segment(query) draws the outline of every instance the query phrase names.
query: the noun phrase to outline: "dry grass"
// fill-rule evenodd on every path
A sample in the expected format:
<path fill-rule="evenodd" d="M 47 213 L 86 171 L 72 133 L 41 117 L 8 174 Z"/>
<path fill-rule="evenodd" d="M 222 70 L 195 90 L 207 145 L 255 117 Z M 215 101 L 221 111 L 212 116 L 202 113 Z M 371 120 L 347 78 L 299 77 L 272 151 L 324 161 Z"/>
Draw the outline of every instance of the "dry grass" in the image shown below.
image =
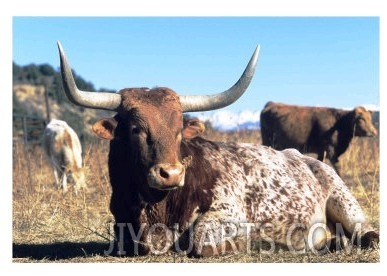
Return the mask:
<path fill-rule="evenodd" d="M 251 253 L 199 259 L 192 258 L 174 253 L 169 253 L 162 256 L 150 256 L 127 258 L 114 257 L 105 255 L 104 251 L 109 249 L 109 242 L 112 238 L 110 229 L 113 219 L 109 211 L 110 189 L 107 166 L 108 143 L 104 141 L 88 142 L 84 149 L 87 172 L 88 190 L 82 191 L 76 196 L 71 188 L 67 194 L 63 194 L 54 188 L 53 174 L 46 160 L 40 147 L 31 147 L 27 148 L 20 142 L 15 141 L 13 149 L 13 263 L 20 263 L 61 262 L 65 263 L 84 262 L 113 263 L 117 262 L 156 263 L 162 262 L 185 263 L 217 263 L 221 262 L 244 263 L 289 263 L 362 262 L 380 262 L 379 250 L 362 250 L 360 253 L 354 250 L 347 254 L 337 254 L 333 253 L 320 256 L 311 253 L 295 254 L 288 252 L 273 254 L 265 254 L 256 250 Z M 379 230 L 379 205 L 379 139 L 355 139 L 350 148 L 341 159 L 343 178 L 359 201 L 374 227 Z M 260 135 L 258 131 L 246 131 L 238 133 L 228 134 L 212 131 L 205 134 L 213 140 L 251 142 L 260 143 Z"/>

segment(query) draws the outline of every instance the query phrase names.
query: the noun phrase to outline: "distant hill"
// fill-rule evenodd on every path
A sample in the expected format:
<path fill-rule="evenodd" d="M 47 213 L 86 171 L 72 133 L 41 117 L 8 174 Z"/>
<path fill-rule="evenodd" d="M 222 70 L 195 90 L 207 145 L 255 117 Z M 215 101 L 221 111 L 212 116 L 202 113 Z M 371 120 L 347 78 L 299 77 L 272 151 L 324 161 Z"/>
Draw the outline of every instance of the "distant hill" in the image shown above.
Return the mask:
<path fill-rule="evenodd" d="M 38 65 L 32 64 L 25 66 L 19 66 L 13 62 L 13 114 L 20 116 L 30 116 L 44 118 L 48 118 L 47 110 L 50 110 L 50 117 L 67 121 L 70 126 L 79 134 L 87 137 L 92 135 L 91 126 L 95 121 L 102 117 L 111 117 L 113 113 L 108 111 L 87 109 L 76 106 L 69 101 L 65 95 L 63 90 L 61 77 L 59 69 L 55 69 L 48 64 Z M 75 81 L 81 90 L 98 91 L 91 82 L 86 81 L 73 71 Z M 47 95 L 48 109 L 46 103 L 46 91 Z M 102 89 L 105 91 L 109 91 L 109 89 Z"/>
<path fill-rule="evenodd" d="M 372 118 L 373 121 L 375 126 L 379 131 L 380 127 L 380 112 L 378 109 L 377 111 L 373 111 Z"/>
<path fill-rule="evenodd" d="M 248 130 L 259 129 L 260 127 L 259 121 L 260 117 L 260 111 L 248 111 L 248 110 L 237 113 L 235 113 L 225 110 L 218 110 L 220 111 L 206 112 L 195 114 L 192 116 L 197 118 L 203 121 L 209 122 L 213 128 L 222 131 L 234 131 L 248 129 Z"/>

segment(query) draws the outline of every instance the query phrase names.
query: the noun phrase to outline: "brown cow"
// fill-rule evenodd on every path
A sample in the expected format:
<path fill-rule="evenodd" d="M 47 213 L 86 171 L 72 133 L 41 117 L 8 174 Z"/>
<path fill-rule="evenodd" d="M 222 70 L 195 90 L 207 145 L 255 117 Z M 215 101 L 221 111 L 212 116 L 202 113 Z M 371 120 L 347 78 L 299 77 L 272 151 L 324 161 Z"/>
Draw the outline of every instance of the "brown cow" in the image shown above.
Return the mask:
<path fill-rule="evenodd" d="M 324 161 L 324 153 L 339 174 L 338 162 L 340 157 L 347 149 L 353 137 L 353 136 L 368 137 L 372 137 L 377 135 L 377 131 L 372 123 L 372 113 L 361 106 L 357 107 L 350 111 L 332 108 L 322 107 L 314 107 L 290 105 L 280 103 L 268 102 L 262 111 L 260 117 L 262 144 L 278 150 L 282 150 L 288 148 L 294 148 L 303 153 L 317 153 L 317 160 Z"/>
<path fill-rule="evenodd" d="M 62 49 L 59 45 L 63 83 L 66 94 L 75 104 L 92 108 L 116 110 L 114 118 L 101 119 L 92 128 L 102 138 L 111 140 L 108 164 L 112 192 L 110 209 L 115 218 L 116 253 L 112 248 L 108 253 L 124 255 L 146 254 L 151 253 L 160 254 L 172 249 L 179 251 L 183 250 L 194 256 L 207 256 L 240 251 L 249 251 L 251 240 L 269 243 L 273 252 L 277 245 L 284 245 L 290 250 L 303 251 L 309 249 L 321 251 L 329 244 L 327 222 L 333 225 L 340 237 L 353 236 L 353 244 L 368 246 L 380 237 L 368 222 L 359 204 L 343 182 L 331 167 L 315 159 L 304 156 L 294 150 L 276 151 L 270 148 L 258 145 L 214 142 L 195 136 L 204 129 L 196 120 L 183 124 L 183 112 L 215 109 L 232 103 L 245 91 L 253 75 L 258 55 L 258 48 L 254 53 L 242 77 L 233 87 L 219 95 L 203 96 L 180 96 L 167 87 L 122 89 L 118 94 L 80 91 L 76 86 L 68 63 Z"/>

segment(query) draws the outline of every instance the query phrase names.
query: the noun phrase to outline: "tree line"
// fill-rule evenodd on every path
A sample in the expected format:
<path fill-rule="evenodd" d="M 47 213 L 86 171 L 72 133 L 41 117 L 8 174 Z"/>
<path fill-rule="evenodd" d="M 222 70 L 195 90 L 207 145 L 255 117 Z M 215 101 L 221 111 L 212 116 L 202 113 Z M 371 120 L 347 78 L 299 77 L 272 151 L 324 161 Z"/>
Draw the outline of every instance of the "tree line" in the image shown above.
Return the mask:
<path fill-rule="evenodd" d="M 65 95 L 63 88 L 60 68 L 55 69 L 55 68 L 48 64 L 43 64 L 39 65 L 35 64 L 30 64 L 25 66 L 21 66 L 13 62 L 13 86 L 18 85 L 44 86 L 44 89 L 47 93 L 48 98 L 57 103 L 60 107 L 59 119 L 65 120 L 82 136 L 86 127 L 82 118 L 85 109 L 81 107 L 75 106 L 71 103 Z M 35 110 L 31 110 L 31 106 L 21 103 L 14 93 L 13 96 L 13 114 L 16 116 L 30 116 L 41 117 L 40 113 Z M 92 82 L 87 81 L 80 76 L 73 70 L 74 79 L 79 89 L 87 91 L 102 91 L 115 92 L 114 90 L 105 88 L 97 90 Z"/>
<path fill-rule="evenodd" d="M 35 86 L 43 85 L 46 86 L 48 92 L 48 96 L 55 100 L 59 105 L 68 99 L 64 95 L 60 70 L 59 67 L 57 70 L 48 64 L 40 64 L 42 65 L 31 64 L 24 66 L 20 66 L 13 62 L 13 85 L 22 84 L 27 84 Z M 91 82 L 85 80 L 80 76 L 73 70 L 74 79 L 79 89 L 87 91 L 108 91 L 114 92 L 114 90 L 105 88 L 97 90 Z"/>

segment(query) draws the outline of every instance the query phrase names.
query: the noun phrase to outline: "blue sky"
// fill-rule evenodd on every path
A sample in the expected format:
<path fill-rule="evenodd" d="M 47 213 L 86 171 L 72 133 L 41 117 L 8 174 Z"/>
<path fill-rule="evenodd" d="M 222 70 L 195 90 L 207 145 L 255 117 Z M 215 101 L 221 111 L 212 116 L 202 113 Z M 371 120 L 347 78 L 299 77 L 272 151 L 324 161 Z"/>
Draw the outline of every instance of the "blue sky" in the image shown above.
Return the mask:
<path fill-rule="evenodd" d="M 96 88 L 106 88 L 118 90 L 125 87 L 154 86 L 167 86 L 182 94 L 208 94 L 222 91 L 234 84 L 243 71 L 256 46 L 261 46 L 257 70 L 248 90 L 237 102 L 226 108 L 233 113 L 247 110 L 256 111 L 261 109 L 267 101 L 276 101 L 294 104 L 328 106 L 343 108 L 361 105 L 379 105 L 379 17 L 354 16 L 338 17 L 261 17 L 257 16 L 227 17 L 140 17 L 23 17 L 13 17 L 12 41 L 13 61 L 19 65 L 48 63 L 57 69 L 59 62 L 56 40 L 61 41 L 73 69 L 86 80 L 92 82 Z"/>

